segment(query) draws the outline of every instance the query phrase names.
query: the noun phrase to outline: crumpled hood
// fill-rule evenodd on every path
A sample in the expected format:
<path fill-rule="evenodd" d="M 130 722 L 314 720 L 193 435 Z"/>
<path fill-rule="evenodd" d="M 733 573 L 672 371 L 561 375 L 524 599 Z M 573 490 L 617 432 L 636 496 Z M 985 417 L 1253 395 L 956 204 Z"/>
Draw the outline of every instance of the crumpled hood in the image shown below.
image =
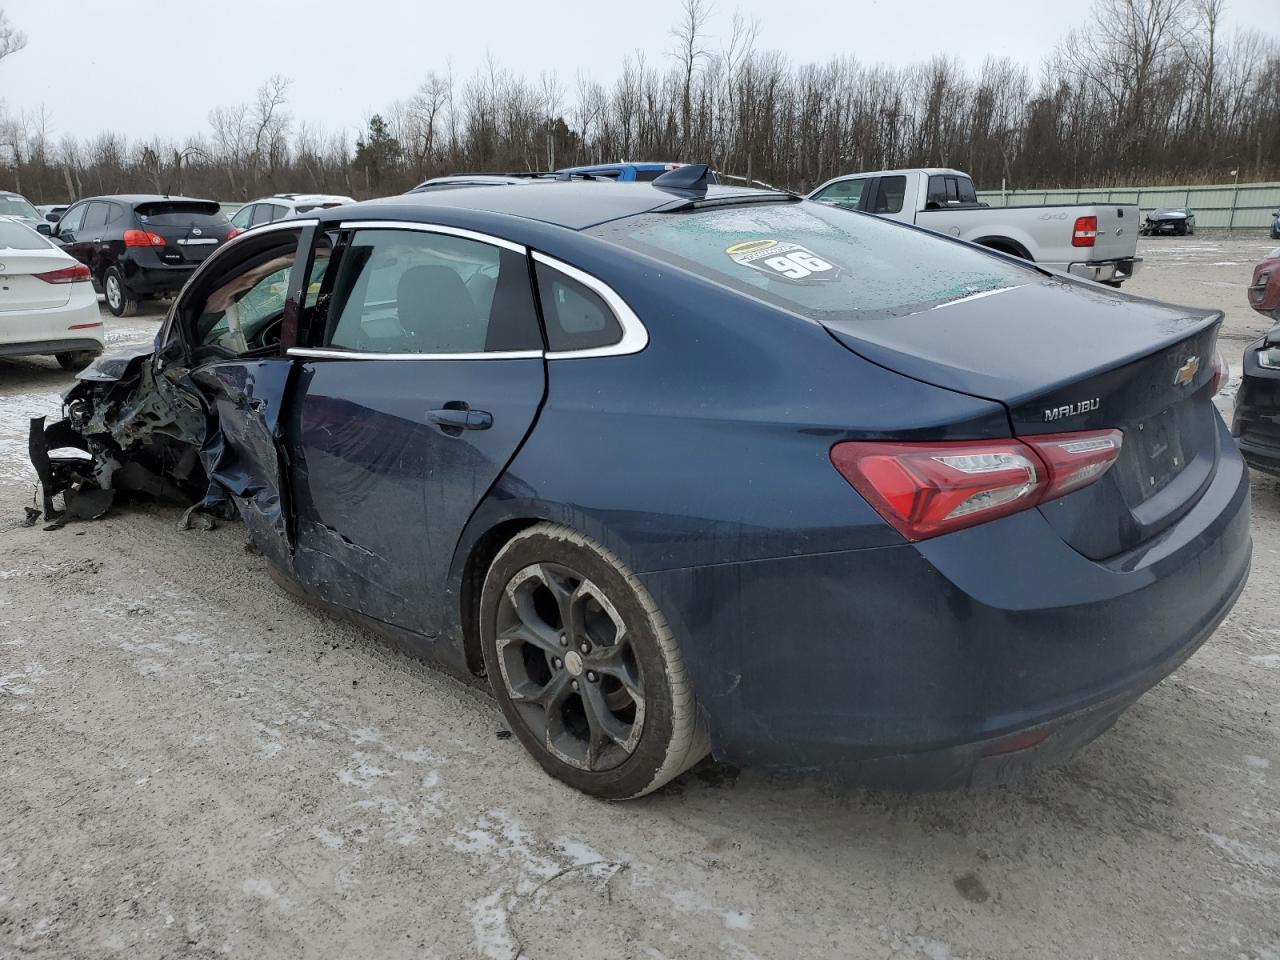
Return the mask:
<path fill-rule="evenodd" d="M 136 363 L 153 355 L 155 351 L 154 345 L 128 349 L 98 356 L 93 362 L 76 374 L 76 380 L 99 382 L 113 382 L 123 380 L 135 367 Z"/>

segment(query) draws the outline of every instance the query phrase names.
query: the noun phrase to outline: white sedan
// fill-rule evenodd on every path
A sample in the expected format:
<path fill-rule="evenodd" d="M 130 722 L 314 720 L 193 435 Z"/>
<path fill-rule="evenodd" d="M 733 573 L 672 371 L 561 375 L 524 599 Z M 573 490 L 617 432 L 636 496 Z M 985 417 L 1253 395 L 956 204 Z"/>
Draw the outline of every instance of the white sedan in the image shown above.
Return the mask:
<path fill-rule="evenodd" d="M 32 229 L 14 218 L 0 216 L 0 356 L 53 355 L 65 370 L 80 370 L 104 350 L 104 329 L 89 269 Z"/>

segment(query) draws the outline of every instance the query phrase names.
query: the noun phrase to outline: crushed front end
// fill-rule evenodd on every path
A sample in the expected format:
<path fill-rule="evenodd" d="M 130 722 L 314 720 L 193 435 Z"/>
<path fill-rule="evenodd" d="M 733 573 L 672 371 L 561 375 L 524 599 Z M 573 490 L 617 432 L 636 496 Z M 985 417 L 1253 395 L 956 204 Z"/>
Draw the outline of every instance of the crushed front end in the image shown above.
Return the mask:
<path fill-rule="evenodd" d="M 100 358 L 78 375 L 78 382 L 63 395 L 63 419 L 46 426 L 44 417 L 31 419 L 28 451 L 41 487 L 40 511 L 29 511 L 29 523 L 36 523 L 42 513 L 47 525 L 57 528 L 70 519 L 92 519 L 102 516 L 120 498 L 139 494 L 170 503 L 204 505 L 209 485 L 199 454 L 207 434 L 208 416 L 199 394 L 184 383 L 188 370 L 172 366 L 157 374 L 151 361 L 152 351 L 142 350 Z M 63 499 L 60 510 L 54 503 L 57 497 Z"/>

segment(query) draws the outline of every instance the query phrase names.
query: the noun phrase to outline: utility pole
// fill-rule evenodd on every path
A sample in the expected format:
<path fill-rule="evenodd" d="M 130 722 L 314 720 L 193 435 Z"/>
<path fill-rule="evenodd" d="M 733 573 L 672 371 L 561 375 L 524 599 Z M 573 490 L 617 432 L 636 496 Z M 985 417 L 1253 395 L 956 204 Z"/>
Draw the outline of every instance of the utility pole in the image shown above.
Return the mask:
<path fill-rule="evenodd" d="M 1231 171 L 1234 179 L 1233 186 L 1232 200 L 1228 228 L 1229 233 L 1232 233 L 1234 228 L 1234 219 L 1237 206 L 1238 191 L 1239 165 Z"/>

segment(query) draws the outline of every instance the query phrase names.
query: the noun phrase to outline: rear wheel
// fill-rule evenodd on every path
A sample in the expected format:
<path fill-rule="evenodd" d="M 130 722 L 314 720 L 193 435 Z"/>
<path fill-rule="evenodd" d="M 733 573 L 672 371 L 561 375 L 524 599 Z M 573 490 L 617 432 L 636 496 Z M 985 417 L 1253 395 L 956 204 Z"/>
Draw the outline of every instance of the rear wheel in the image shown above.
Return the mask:
<path fill-rule="evenodd" d="M 708 743 L 697 718 L 692 690 L 676 641 L 651 595 L 619 559 L 599 544 L 563 526 L 543 522 L 520 533 L 499 552 L 486 576 L 480 602 L 480 629 L 485 666 L 497 701 L 518 739 L 548 773 L 579 790 L 606 799 L 631 799 L 655 790 L 704 757 Z"/>
<path fill-rule="evenodd" d="M 106 271 L 103 281 L 103 287 L 105 298 L 109 310 L 115 317 L 126 317 L 136 315 L 138 308 L 138 301 L 135 295 L 128 288 L 118 270 L 113 266 Z"/>
<path fill-rule="evenodd" d="M 71 372 L 78 372 L 86 367 L 98 356 L 97 352 L 89 350 L 75 351 L 62 352 L 55 354 L 55 358 L 61 368 Z"/>

